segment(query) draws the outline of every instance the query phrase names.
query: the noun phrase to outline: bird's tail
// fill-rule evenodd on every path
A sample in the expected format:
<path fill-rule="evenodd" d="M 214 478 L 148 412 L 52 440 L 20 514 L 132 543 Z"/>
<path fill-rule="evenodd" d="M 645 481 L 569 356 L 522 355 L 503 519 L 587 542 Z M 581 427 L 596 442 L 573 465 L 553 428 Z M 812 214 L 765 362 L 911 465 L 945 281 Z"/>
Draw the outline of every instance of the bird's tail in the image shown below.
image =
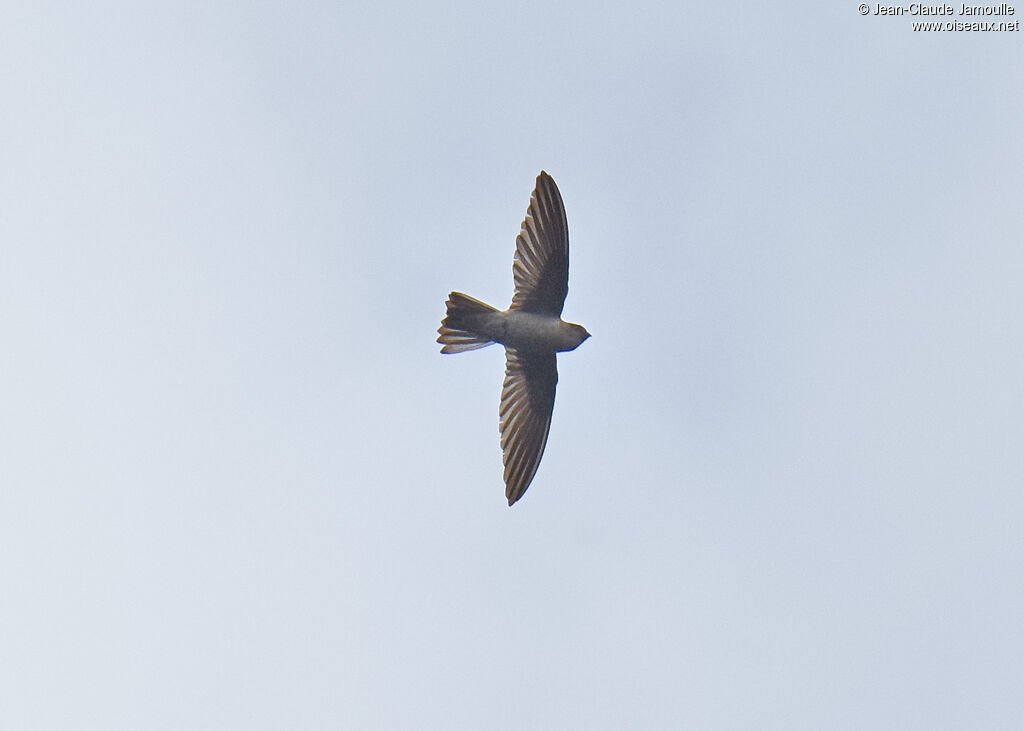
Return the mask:
<path fill-rule="evenodd" d="M 451 292 L 446 303 L 447 313 L 438 331 L 440 336 L 436 341 L 443 345 L 441 353 L 457 353 L 484 347 L 495 342 L 478 332 L 484 329 L 484 320 L 492 313 L 497 312 L 496 308 L 459 292 Z"/>

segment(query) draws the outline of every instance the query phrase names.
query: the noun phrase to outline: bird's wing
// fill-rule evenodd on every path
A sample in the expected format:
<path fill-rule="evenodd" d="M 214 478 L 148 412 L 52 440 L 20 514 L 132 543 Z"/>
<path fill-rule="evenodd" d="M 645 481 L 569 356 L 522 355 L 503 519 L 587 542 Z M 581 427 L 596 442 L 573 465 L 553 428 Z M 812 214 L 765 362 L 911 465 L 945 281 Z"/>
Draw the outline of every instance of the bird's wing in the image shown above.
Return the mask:
<path fill-rule="evenodd" d="M 499 412 L 506 495 L 510 506 L 522 496 L 530 484 L 538 468 L 546 443 L 552 416 L 557 379 L 556 357 L 554 353 L 525 352 L 506 347 L 506 374 L 503 385 Z"/>
<path fill-rule="evenodd" d="M 553 179 L 542 170 L 537 178 L 526 216 L 517 239 L 513 268 L 515 291 L 510 308 L 516 308 L 535 313 L 560 316 L 567 296 L 569 251 L 567 219 L 559 191 Z"/>

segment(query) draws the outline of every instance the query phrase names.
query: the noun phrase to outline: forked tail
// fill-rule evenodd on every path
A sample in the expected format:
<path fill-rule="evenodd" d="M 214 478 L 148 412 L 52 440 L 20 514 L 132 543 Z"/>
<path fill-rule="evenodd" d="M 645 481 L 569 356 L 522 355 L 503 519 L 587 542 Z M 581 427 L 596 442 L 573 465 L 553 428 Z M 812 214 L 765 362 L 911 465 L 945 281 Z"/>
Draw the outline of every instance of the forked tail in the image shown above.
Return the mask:
<path fill-rule="evenodd" d="M 494 341 L 478 333 L 485 329 L 484 322 L 489 315 L 498 311 L 494 307 L 459 292 L 451 292 L 446 303 L 447 313 L 438 331 L 440 336 L 436 341 L 443 345 L 441 352 L 446 354 L 462 352 L 484 347 L 493 343 Z"/>

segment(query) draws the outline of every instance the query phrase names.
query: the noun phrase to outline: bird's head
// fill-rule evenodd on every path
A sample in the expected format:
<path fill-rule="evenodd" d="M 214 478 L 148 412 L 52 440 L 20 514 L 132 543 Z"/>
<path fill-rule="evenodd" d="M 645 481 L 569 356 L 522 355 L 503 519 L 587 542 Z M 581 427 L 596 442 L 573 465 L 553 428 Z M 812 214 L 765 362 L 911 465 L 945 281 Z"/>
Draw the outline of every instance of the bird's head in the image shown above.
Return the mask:
<path fill-rule="evenodd" d="M 573 350 L 576 348 L 592 335 L 581 325 L 570 323 L 571 333 L 571 342 L 569 346 L 566 350 Z"/>

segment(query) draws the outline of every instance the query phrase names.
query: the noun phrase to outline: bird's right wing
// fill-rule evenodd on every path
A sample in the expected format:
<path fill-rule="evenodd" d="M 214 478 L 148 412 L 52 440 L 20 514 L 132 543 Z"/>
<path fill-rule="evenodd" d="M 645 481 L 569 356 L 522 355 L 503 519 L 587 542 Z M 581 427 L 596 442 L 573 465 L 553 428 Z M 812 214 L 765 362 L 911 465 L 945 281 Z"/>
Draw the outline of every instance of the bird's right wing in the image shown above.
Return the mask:
<path fill-rule="evenodd" d="M 556 316 L 561 315 L 568 288 L 569 248 L 567 218 L 559 191 L 553 179 L 542 170 L 537 178 L 526 216 L 517 239 L 513 267 L 515 291 L 510 308 L 518 308 L 531 312 Z"/>

